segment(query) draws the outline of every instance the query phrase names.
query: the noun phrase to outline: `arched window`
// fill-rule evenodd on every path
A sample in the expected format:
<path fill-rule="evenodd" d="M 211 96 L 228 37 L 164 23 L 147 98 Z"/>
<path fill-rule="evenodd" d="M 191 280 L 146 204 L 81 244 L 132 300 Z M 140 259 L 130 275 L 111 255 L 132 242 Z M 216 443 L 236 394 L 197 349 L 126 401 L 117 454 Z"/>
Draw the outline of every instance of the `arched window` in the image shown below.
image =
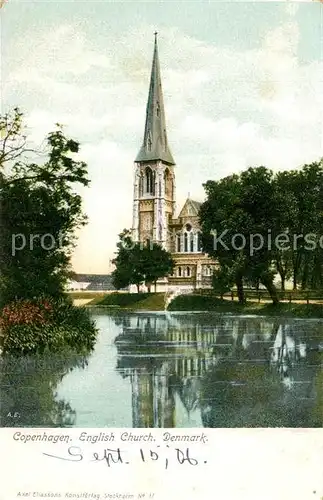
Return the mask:
<path fill-rule="evenodd" d="M 164 173 L 164 177 L 165 193 L 166 197 L 172 197 L 172 180 L 170 172 L 168 168 L 166 168 Z"/>
<path fill-rule="evenodd" d="M 150 167 L 147 167 L 145 171 L 146 192 L 148 194 L 153 194 L 153 173 Z"/>
<path fill-rule="evenodd" d="M 186 276 L 189 277 L 191 276 L 191 270 L 189 266 L 187 266 L 186 271 Z"/>
<path fill-rule="evenodd" d="M 144 192 L 144 176 L 142 172 L 139 179 L 139 196 L 143 196 Z"/>
<path fill-rule="evenodd" d="M 190 252 L 194 252 L 194 235 L 192 231 L 190 234 Z"/>
<path fill-rule="evenodd" d="M 181 277 L 182 275 L 182 268 L 180 267 L 178 267 L 178 276 Z"/>
<path fill-rule="evenodd" d="M 211 276 L 211 267 L 209 266 L 205 266 L 205 276 Z"/>
<path fill-rule="evenodd" d="M 179 252 L 181 251 L 181 236 L 182 235 L 178 234 L 176 236 L 176 251 Z"/>
<path fill-rule="evenodd" d="M 198 232 L 197 235 L 197 251 L 200 252 L 202 251 L 202 236 L 201 232 Z"/>
<path fill-rule="evenodd" d="M 184 252 L 188 252 L 188 234 L 186 231 L 184 234 Z"/>

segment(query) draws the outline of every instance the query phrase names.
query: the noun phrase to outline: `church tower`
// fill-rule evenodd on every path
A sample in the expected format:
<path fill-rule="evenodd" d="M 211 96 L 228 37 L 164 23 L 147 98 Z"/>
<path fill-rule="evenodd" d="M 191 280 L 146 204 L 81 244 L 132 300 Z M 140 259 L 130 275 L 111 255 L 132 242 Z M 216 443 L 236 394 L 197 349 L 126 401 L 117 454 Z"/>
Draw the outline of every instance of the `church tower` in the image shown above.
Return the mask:
<path fill-rule="evenodd" d="M 143 142 L 140 150 L 135 160 L 135 169 L 132 234 L 134 241 L 153 241 L 168 249 L 170 248 L 170 238 L 168 228 L 169 223 L 174 216 L 175 206 L 175 182 L 174 169 L 175 163 L 168 144 L 166 129 L 166 125 L 157 42 L 157 33 L 155 33 L 154 49 L 149 91 L 146 113 L 146 118 Z"/>

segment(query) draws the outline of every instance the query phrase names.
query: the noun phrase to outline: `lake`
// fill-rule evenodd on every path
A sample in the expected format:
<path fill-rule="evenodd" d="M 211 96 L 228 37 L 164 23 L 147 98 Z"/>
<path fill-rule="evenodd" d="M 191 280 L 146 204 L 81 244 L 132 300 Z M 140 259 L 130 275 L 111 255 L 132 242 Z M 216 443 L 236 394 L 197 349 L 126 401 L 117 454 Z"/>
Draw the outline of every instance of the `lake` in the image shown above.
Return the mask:
<path fill-rule="evenodd" d="M 1 359 L 1 427 L 210 427 L 323 427 L 323 321 L 256 317 L 237 317 L 212 313 L 154 313 L 150 312 L 109 314 L 103 311 L 92 312 L 99 330 L 96 347 L 88 357 L 72 356 L 57 356 Z"/>

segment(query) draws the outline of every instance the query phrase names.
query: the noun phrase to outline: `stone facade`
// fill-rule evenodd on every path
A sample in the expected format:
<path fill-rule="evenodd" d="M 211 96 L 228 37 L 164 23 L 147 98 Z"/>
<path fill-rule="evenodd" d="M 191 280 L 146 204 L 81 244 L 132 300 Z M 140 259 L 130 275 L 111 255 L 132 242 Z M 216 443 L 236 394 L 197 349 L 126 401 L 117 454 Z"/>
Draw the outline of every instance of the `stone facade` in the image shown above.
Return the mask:
<path fill-rule="evenodd" d="M 135 161 L 132 234 L 134 241 L 152 241 L 158 243 L 171 252 L 176 262 L 176 267 L 172 276 L 166 277 L 158 282 L 157 291 L 169 291 L 179 289 L 207 288 L 211 286 L 212 269 L 217 265 L 203 253 L 201 245 L 201 232 L 199 224 L 199 211 L 200 203 L 188 198 L 177 216 L 175 212 L 175 196 L 176 192 L 175 177 L 175 162 L 169 147 L 167 138 L 165 114 L 158 55 L 157 40 L 155 37 L 154 52 L 146 114 L 146 119 L 143 143 Z"/>

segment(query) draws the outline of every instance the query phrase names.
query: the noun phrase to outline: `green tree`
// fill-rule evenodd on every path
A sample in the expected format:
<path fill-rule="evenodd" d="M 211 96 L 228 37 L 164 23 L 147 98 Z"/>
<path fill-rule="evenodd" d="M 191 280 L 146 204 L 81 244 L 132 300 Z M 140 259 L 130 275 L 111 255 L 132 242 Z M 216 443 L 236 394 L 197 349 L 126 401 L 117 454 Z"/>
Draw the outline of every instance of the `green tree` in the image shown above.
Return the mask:
<path fill-rule="evenodd" d="M 286 275 L 292 277 L 294 290 L 300 285 L 303 289 L 323 287 L 323 252 L 320 244 L 319 244 L 323 226 L 323 162 L 319 161 L 304 165 L 302 169 L 278 173 L 276 179 L 277 188 L 286 202 L 281 204 L 284 208 L 281 212 L 281 219 L 290 237 L 290 243 L 286 249 L 277 253 L 276 259 L 277 267 L 283 282 Z"/>
<path fill-rule="evenodd" d="M 223 295 L 227 292 L 230 291 L 234 282 L 231 274 L 230 269 L 229 269 L 224 266 L 220 267 L 222 268 L 217 269 L 213 272 L 212 281 L 213 290 L 218 294 L 220 295 L 221 299 L 223 299 Z"/>
<path fill-rule="evenodd" d="M 250 168 L 239 175 L 233 175 L 218 181 L 208 181 L 204 186 L 207 196 L 205 203 L 201 205 L 200 218 L 203 233 L 202 240 L 204 250 L 213 258 L 219 261 L 221 268 L 229 269 L 237 288 L 239 303 L 245 303 L 243 284 L 244 280 L 254 281 L 258 280 L 265 285 L 274 303 L 278 302 L 277 292 L 273 283 L 274 271 L 272 264 L 273 254 L 269 241 L 269 237 L 273 237 L 280 232 L 277 193 L 273 180 L 273 173 L 264 167 Z"/>
<path fill-rule="evenodd" d="M 144 245 L 138 242 L 133 242 L 131 236 L 131 231 L 125 229 L 119 235 L 119 241 L 117 245 L 118 250 L 116 258 L 113 261 L 116 267 L 112 274 L 113 282 L 114 286 L 119 289 L 124 288 L 135 283 L 138 293 L 141 284 L 145 283 L 149 291 L 153 282 L 156 290 L 156 283 L 159 278 L 166 276 L 171 273 L 175 265 L 170 253 L 168 252 L 159 245 L 155 243 L 148 242 Z"/>
<path fill-rule="evenodd" d="M 22 114 L 16 109 L 0 118 L 0 130 L 2 134 L 0 145 L 0 165 L 2 169 L 0 181 L 0 229 L 1 233 L 0 254 L 0 296 L 3 304 L 15 299 L 31 298 L 43 295 L 58 297 L 64 293 L 65 284 L 71 272 L 70 259 L 76 240 L 75 231 L 86 223 L 86 217 L 82 210 L 80 195 L 75 190 L 74 185 L 78 183 L 84 186 L 89 184 L 86 164 L 78 159 L 79 143 L 65 136 L 60 126 L 46 137 L 46 149 L 42 152 L 41 161 L 37 162 L 34 152 L 27 147 L 22 124 Z M 33 161 L 27 157 L 29 153 L 33 155 Z"/>
<path fill-rule="evenodd" d="M 143 248 L 144 258 L 144 268 L 145 284 L 150 292 L 151 283 L 154 283 L 156 292 L 156 283 L 158 279 L 166 276 L 172 273 L 175 266 L 175 262 L 170 253 L 163 248 L 159 245 L 155 243 L 151 244 L 149 243 Z"/>
<path fill-rule="evenodd" d="M 118 289 L 125 288 L 132 284 L 135 284 L 139 293 L 139 286 L 145 281 L 143 255 L 139 244 L 134 243 L 131 238 L 131 230 L 124 229 L 119 235 L 119 241 L 117 244 L 117 257 L 112 261 L 115 266 L 115 269 L 112 274 L 112 284 Z"/>

